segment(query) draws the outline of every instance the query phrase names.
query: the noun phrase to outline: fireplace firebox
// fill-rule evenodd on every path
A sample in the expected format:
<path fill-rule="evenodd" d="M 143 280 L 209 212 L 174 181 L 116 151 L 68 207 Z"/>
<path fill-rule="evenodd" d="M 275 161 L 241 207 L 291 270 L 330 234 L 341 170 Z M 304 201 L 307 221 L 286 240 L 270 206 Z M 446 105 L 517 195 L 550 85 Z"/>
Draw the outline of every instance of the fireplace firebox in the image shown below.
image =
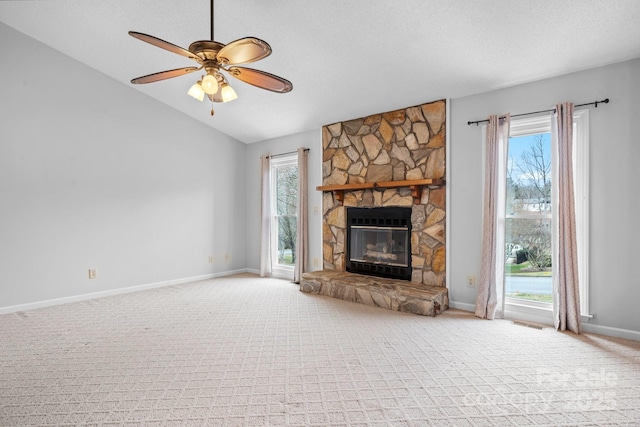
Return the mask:
<path fill-rule="evenodd" d="M 411 208 L 397 207 L 381 207 L 377 208 L 347 208 L 346 270 L 350 272 L 406 280 L 411 280 Z"/>

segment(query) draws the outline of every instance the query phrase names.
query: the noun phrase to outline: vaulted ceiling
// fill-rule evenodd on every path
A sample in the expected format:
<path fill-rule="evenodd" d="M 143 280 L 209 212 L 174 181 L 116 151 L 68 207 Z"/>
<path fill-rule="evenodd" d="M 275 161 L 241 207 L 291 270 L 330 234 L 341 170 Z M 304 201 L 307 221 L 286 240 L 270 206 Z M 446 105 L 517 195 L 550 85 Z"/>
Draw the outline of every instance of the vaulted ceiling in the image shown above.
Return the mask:
<path fill-rule="evenodd" d="M 292 93 L 278 94 L 259 89 L 230 78 L 239 98 L 229 104 L 215 104 L 216 115 L 210 117 L 211 104 L 198 102 L 185 94 L 201 72 L 133 88 L 245 143 L 249 143 L 313 129 L 323 125 L 443 98 L 455 98 L 640 57 L 640 0 L 386 0 L 217 0 L 215 7 L 215 40 L 225 43 L 251 35 L 269 42 L 274 52 L 270 56 L 249 66 L 287 78 L 295 85 Z M 0 21 L 130 86 L 130 79 L 159 71 L 194 65 L 191 61 L 128 36 L 129 30 L 150 34 L 185 48 L 192 42 L 210 38 L 209 0 L 51 0 L 29 1 L 0 1 Z"/>

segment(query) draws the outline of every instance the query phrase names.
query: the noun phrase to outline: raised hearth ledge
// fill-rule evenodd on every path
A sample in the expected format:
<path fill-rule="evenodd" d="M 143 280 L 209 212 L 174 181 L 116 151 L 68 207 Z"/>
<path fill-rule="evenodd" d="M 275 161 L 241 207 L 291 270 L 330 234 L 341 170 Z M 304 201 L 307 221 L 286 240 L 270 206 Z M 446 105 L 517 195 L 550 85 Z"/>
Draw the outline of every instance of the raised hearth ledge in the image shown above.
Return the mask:
<path fill-rule="evenodd" d="M 428 316 L 435 316 L 448 309 L 448 291 L 446 287 L 432 286 L 400 280 L 389 279 L 331 270 L 322 270 L 303 274 L 300 284 L 300 291 L 308 293 L 323 295 L 339 299 L 402 312 L 406 312 Z"/>

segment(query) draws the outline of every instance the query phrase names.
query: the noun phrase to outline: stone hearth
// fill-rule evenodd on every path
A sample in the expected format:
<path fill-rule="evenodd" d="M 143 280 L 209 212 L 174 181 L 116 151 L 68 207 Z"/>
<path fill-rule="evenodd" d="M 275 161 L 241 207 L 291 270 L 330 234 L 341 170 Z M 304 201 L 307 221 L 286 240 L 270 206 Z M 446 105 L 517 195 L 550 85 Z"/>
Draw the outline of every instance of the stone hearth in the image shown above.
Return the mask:
<path fill-rule="evenodd" d="M 408 281 L 389 279 L 332 270 L 304 273 L 300 285 L 300 290 L 304 292 L 323 295 L 344 300 L 402 312 L 406 312 L 428 316 L 435 316 L 448 308 L 448 291 L 446 287 L 425 285 Z"/>

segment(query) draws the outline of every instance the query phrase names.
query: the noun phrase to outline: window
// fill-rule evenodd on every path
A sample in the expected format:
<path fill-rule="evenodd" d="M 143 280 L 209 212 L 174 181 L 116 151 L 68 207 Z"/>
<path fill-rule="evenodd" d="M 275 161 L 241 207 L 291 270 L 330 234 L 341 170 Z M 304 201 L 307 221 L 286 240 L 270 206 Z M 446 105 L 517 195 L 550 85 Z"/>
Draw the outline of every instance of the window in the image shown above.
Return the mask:
<path fill-rule="evenodd" d="M 271 208 L 272 216 L 271 221 L 272 227 L 271 250 L 274 276 L 287 277 L 292 276 L 295 263 L 297 228 L 298 176 L 297 155 L 275 158 L 271 159 Z"/>
<path fill-rule="evenodd" d="M 513 122 L 508 145 L 507 169 L 505 176 L 506 198 L 504 218 L 505 252 L 504 276 L 505 302 L 519 303 L 526 302 L 530 305 L 535 302 L 539 306 L 551 308 L 552 298 L 552 223 L 551 194 L 553 182 L 552 170 L 550 122 L 548 118 L 538 126 L 524 126 L 517 122 Z"/>
<path fill-rule="evenodd" d="M 503 267 L 506 311 L 539 309 L 552 310 L 552 286 L 554 262 L 552 243 L 555 219 L 552 203 L 552 193 L 558 189 L 552 172 L 554 165 L 550 116 L 533 118 L 512 119 L 507 154 L 507 168 L 504 172 L 501 193 L 505 195 L 504 210 L 498 214 L 499 227 L 503 227 L 505 252 Z M 589 316 L 588 257 L 588 110 L 574 111 L 574 126 L 573 161 L 580 289 L 581 311 L 583 316 Z"/>

